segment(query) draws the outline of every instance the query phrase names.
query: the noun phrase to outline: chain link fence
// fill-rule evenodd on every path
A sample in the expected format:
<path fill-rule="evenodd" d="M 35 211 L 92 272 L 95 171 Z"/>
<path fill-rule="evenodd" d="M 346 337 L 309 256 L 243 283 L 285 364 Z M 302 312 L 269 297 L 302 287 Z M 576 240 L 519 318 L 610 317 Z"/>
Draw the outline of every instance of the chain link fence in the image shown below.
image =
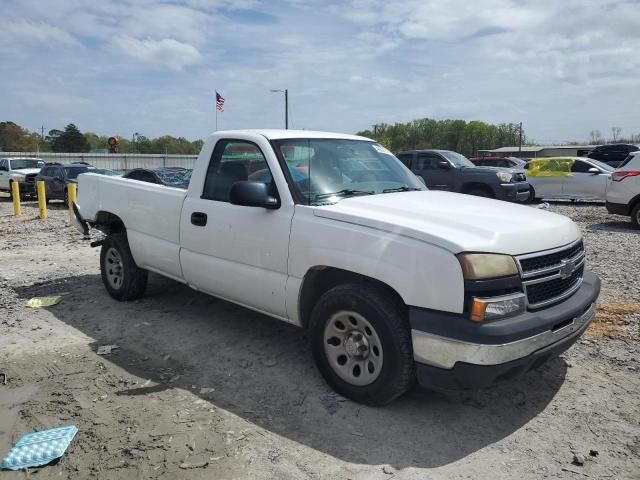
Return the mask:
<path fill-rule="evenodd" d="M 0 158 L 15 157 L 23 157 L 39 158 L 47 162 L 56 162 L 64 164 L 78 162 L 85 162 L 99 168 L 103 168 L 123 172 L 135 168 L 170 167 L 174 167 L 193 168 L 197 155 L 130 154 L 104 154 L 82 153 L 24 152 L 0 152 Z"/>

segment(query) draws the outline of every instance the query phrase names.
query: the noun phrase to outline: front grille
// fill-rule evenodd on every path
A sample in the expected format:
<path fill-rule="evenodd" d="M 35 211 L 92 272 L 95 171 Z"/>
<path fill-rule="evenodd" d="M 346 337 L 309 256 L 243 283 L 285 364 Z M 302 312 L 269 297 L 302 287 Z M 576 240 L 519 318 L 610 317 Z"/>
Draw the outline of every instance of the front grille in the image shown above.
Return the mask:
<path fill-rule="evenodd" d="M 27 174 L 25 177 L 25 183 L 35 183 L 35 179 L 37 175 L 38 174 Z"/>
<path fill-rule="evenodd" d="M 581 283 L 584 270 L 584 264 L 571 274 L 571 276 L 565 279 L 558 278 L 544 282 L 533 284 L 526 287 L 527 293 L 527 298 L 530 305 L 534 305 L 549 301 L 576 287 L 577 284 Z"/>
<path fill-rule="evenodd" d="M 544 255 L 520 259 L 521 268 L 523 273 L 529 273 L 534 271 L 548 268 L 556 265 L 560 266 L 562 260 L 575 257 L 578 253 L 583 252 L 584 248 L 582 240 L 564 250 Z"/>
<path fill-rule="evenodd" d="M 544 307 L 560 301 L 573 294 L 579 287 L 583 279 L 585 254 L 583 242 L 579 241 L 571 245 L 546 253 L 527 255 L 517 258 L 520 269 L 524 290 L 527 297 L 528 307 L 532 309 Z"/>
<path fill-rule="evenodd" d="M 515 182 L 519 182 L 526 181 L 526 175 L 523 173 L 515 173 L 513 176 Z"/>

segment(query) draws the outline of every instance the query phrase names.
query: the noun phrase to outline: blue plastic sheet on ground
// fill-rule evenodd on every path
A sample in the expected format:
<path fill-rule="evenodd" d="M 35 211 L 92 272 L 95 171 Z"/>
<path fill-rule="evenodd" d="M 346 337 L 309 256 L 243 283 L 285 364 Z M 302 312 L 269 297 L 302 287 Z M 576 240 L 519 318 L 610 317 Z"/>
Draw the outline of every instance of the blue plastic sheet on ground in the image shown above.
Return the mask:
<path fill-rule="evenodd" d="M 45 465 L 63 455 L 79 429 L 74 425 L 27 434 L 23 436 L 3 460 L 0 469 L 17 470 Z"/>

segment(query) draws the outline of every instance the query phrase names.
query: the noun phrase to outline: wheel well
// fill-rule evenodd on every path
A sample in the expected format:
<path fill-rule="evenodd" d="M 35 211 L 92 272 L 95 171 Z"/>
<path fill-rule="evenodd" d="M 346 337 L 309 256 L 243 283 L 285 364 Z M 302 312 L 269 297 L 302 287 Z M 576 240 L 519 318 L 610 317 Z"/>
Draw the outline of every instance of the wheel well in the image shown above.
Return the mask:
<path fill-rule="evenodd" d="M 639 204 L 640 204 L 640 195 L 636 195 L 629 203 L 629 215 L 630 215 L 635 207 Z"/>
<path fill-rule="evenodd" d="M 470 182 L 465 184 L 464 184 L 461 189 L 461 193 L 468 193 L 473 190 L 482 190 L 494 195 L 493 189 L 489 186 L 485 184 L 481 183 L 474 182 Z"/>
<path fill-rule="evenodd" d="M 388 285 L 380 281 L 370 277 L 353 272 L 333 267 L 319 266 L 311 268 L 305 275 L 303 281 L 299 298 L 299 316 L 302 327 L 307 329 L 312 310 L 318 299 L 326 292 L 335 286 L 347 283 L 359 283 L 363 284 L 374 285 L 386 291 L 404 308 L 406 305 L 398 292 Z"/>
<path fill-rule="evenodd" d="M 109 212 L 101 211 L 97 214 L 95 222 L 93 222 L 93 226 L 106 234 L 125 232 L 126 230 L 124 223 L 118 216 Z"/>

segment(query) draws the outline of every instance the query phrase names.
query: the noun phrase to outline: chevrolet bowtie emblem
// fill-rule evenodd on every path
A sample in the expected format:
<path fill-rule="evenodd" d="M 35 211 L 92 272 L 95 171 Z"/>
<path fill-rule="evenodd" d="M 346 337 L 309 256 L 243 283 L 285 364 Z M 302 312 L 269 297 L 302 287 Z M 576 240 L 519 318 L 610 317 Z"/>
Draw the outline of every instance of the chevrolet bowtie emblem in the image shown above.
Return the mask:
<path fill-rule="evenodd" d="M 559 272 L 562 279 L 565 279 L 570 277 L 573 273 L 575 269 L 575 261 L 571 260 L 562 260 L 561 263 Z"/>

